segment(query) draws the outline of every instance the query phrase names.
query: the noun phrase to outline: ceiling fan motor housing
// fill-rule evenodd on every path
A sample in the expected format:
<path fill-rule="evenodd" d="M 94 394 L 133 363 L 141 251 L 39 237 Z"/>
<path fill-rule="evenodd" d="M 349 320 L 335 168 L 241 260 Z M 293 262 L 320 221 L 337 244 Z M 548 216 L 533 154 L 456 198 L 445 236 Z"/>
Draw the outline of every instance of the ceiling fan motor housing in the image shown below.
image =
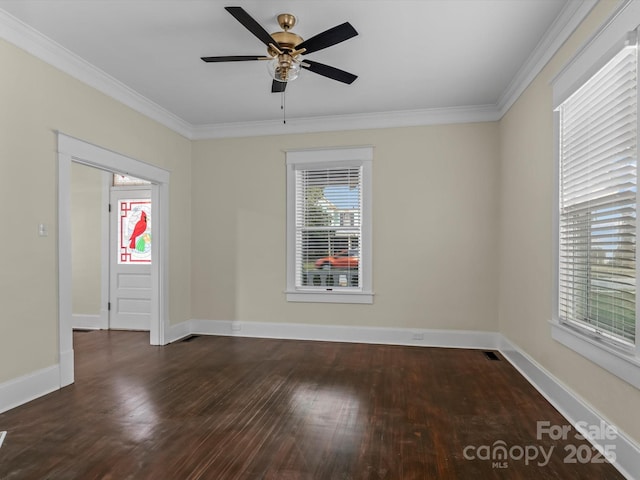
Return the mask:
<path fill-rule="evenodd" d="M 281 31 L 270 34 L 273 38 L 278 44 L 281 50 L 287 50 L 291 51 L 295 50 L 296 46 L 303 42 L 303 38 L 293 32 L 287 31 Z M 273 49 L 269 46 L 269 54 L 273 56 L 277 55 L 277 52 L 273 51 Z"/>

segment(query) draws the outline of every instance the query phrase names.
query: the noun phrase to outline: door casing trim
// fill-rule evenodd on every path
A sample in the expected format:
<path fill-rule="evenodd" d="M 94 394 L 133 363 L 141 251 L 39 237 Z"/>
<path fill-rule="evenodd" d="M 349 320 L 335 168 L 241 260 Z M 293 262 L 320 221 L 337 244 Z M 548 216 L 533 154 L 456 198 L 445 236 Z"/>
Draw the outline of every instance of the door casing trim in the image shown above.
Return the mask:
<path fill-rule="evenodd" d="M 168 235 L 169 187 L 170 173 L 166 170 L 75 138 L 57 131 L 58 145 L 58 288 L 59 306 L 58 310 L 59 344 L 60 388 L 74 382 L 72 323 L 72 303 L 71 192 L 71 169 L 72 161 L 103 170 L 138 177 L 152 182 L 151 189 L 152 204 L 156 206 L 154 225 L 156 242 L 152 242 L 152 257 L 159 260 L 153 262 L 151 271 L 152 282 L 150 337 L 150 345 L 165 345 L 168 326 Z"/>

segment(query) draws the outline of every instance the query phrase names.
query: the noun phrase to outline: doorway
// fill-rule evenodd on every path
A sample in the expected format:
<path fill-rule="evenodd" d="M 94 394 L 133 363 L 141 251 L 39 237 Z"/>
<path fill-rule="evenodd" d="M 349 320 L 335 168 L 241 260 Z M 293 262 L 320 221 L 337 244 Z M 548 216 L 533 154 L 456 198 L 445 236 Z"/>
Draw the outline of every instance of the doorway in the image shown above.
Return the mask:
<path fill-rule="evenodd" d="M 168 196 L 170 175 L 168 171 L 94 145 L 58 132 L 58 243 L 59 279 L 59 363 L 61 388 L 74 382 L 72 319 L 72 304 L 71 193 L 71 167 L 74 162 L 110 172 L 133 176 L 151 182 L 151 201 L 156 211 L 154 215 L 154 236 L 156 241 L 151 242 L 151 254 L 156 261 L 151 263 L 150 272 L 151 294 L 149 306 L 150 312 L 149 323 L 150 345 L 166 345 L 165 333 L 168 323 Z"/>
<path fill-rule="evenodd" d="M 105 171 L 77 162 L 72 162 L 71 212 L 72 216 L 72 328 L 80 330 L 112 329 L 150 331 L 151 301 L 151 291 L 152 237 L 156 235 L 152 230 L 151 183 L 144 180 Z"/>

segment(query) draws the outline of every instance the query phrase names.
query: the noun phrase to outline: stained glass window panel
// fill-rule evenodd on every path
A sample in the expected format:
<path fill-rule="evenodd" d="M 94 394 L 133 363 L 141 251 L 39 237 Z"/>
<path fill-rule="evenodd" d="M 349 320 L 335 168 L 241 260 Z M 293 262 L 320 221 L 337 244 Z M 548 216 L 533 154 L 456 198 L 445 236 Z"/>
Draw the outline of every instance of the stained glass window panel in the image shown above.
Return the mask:
<path fill-rule="evenodd" d="M 118 201 L 118 253 L 117 251 L 118 264 L 151 264 L 151 199 L 124 199 Z"/>

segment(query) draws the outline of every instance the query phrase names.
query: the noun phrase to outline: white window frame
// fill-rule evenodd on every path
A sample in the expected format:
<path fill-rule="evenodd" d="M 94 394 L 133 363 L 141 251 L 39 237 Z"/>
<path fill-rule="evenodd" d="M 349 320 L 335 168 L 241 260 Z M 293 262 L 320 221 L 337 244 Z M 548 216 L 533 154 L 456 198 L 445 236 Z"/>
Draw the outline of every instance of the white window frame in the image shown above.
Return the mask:
<path fill-rule="evenodd" d="M 287 272 L 286 299 L 291 302 L 347 303 L 369 304 L 373 303 L 372 274 L 372 173 L 373 147 L 369 146 L 319 149 L 291 150 L 286 151 L 287 187 Z M 296 187 L 295 174 L 297 169 L 327 168 L 332 166 L 339 167 L 362 166 L 362 176 L 361 193 L 362 209 L 359 272 L 360 286 L 356 288 L 328 290 L 324 287 L 296 287 L 295 217 L 296 213 L 295 208 Z"/>
<path fill-rule="evenodd" d="M 551 322 L 551 335 L 553 339 L 583 356 L 637 388 L 640 388 L 640 298 L 636 302 L 636 337 L 635 346 L 626 348 L 608 341 L 601 335 L 591 334 L 585 329 L 575 327 L 560 320 L 559 311 L 559 243 L 560 237 L 559 226 L 560 216 L 558 207 L 560 182 L 559 175 L 560 160 L 559 155 L 560 130 L 559 115 L 556 109 L 621 50 L 630 37 L 630 33 L 637 30 L 640 16 L 640 2 L 627 2 L 620 7 L 603 26 L 600 30 L 596 32 L 577 54 L 552 81 L 553 92 L 555 164 L 554 217 L 554 269 L 553 310 Z M 640 238 L 640 221 L 636 228 L 636 238 Z M 636 265 L 636 278 L 640 280 L 639 269 Z"/>

